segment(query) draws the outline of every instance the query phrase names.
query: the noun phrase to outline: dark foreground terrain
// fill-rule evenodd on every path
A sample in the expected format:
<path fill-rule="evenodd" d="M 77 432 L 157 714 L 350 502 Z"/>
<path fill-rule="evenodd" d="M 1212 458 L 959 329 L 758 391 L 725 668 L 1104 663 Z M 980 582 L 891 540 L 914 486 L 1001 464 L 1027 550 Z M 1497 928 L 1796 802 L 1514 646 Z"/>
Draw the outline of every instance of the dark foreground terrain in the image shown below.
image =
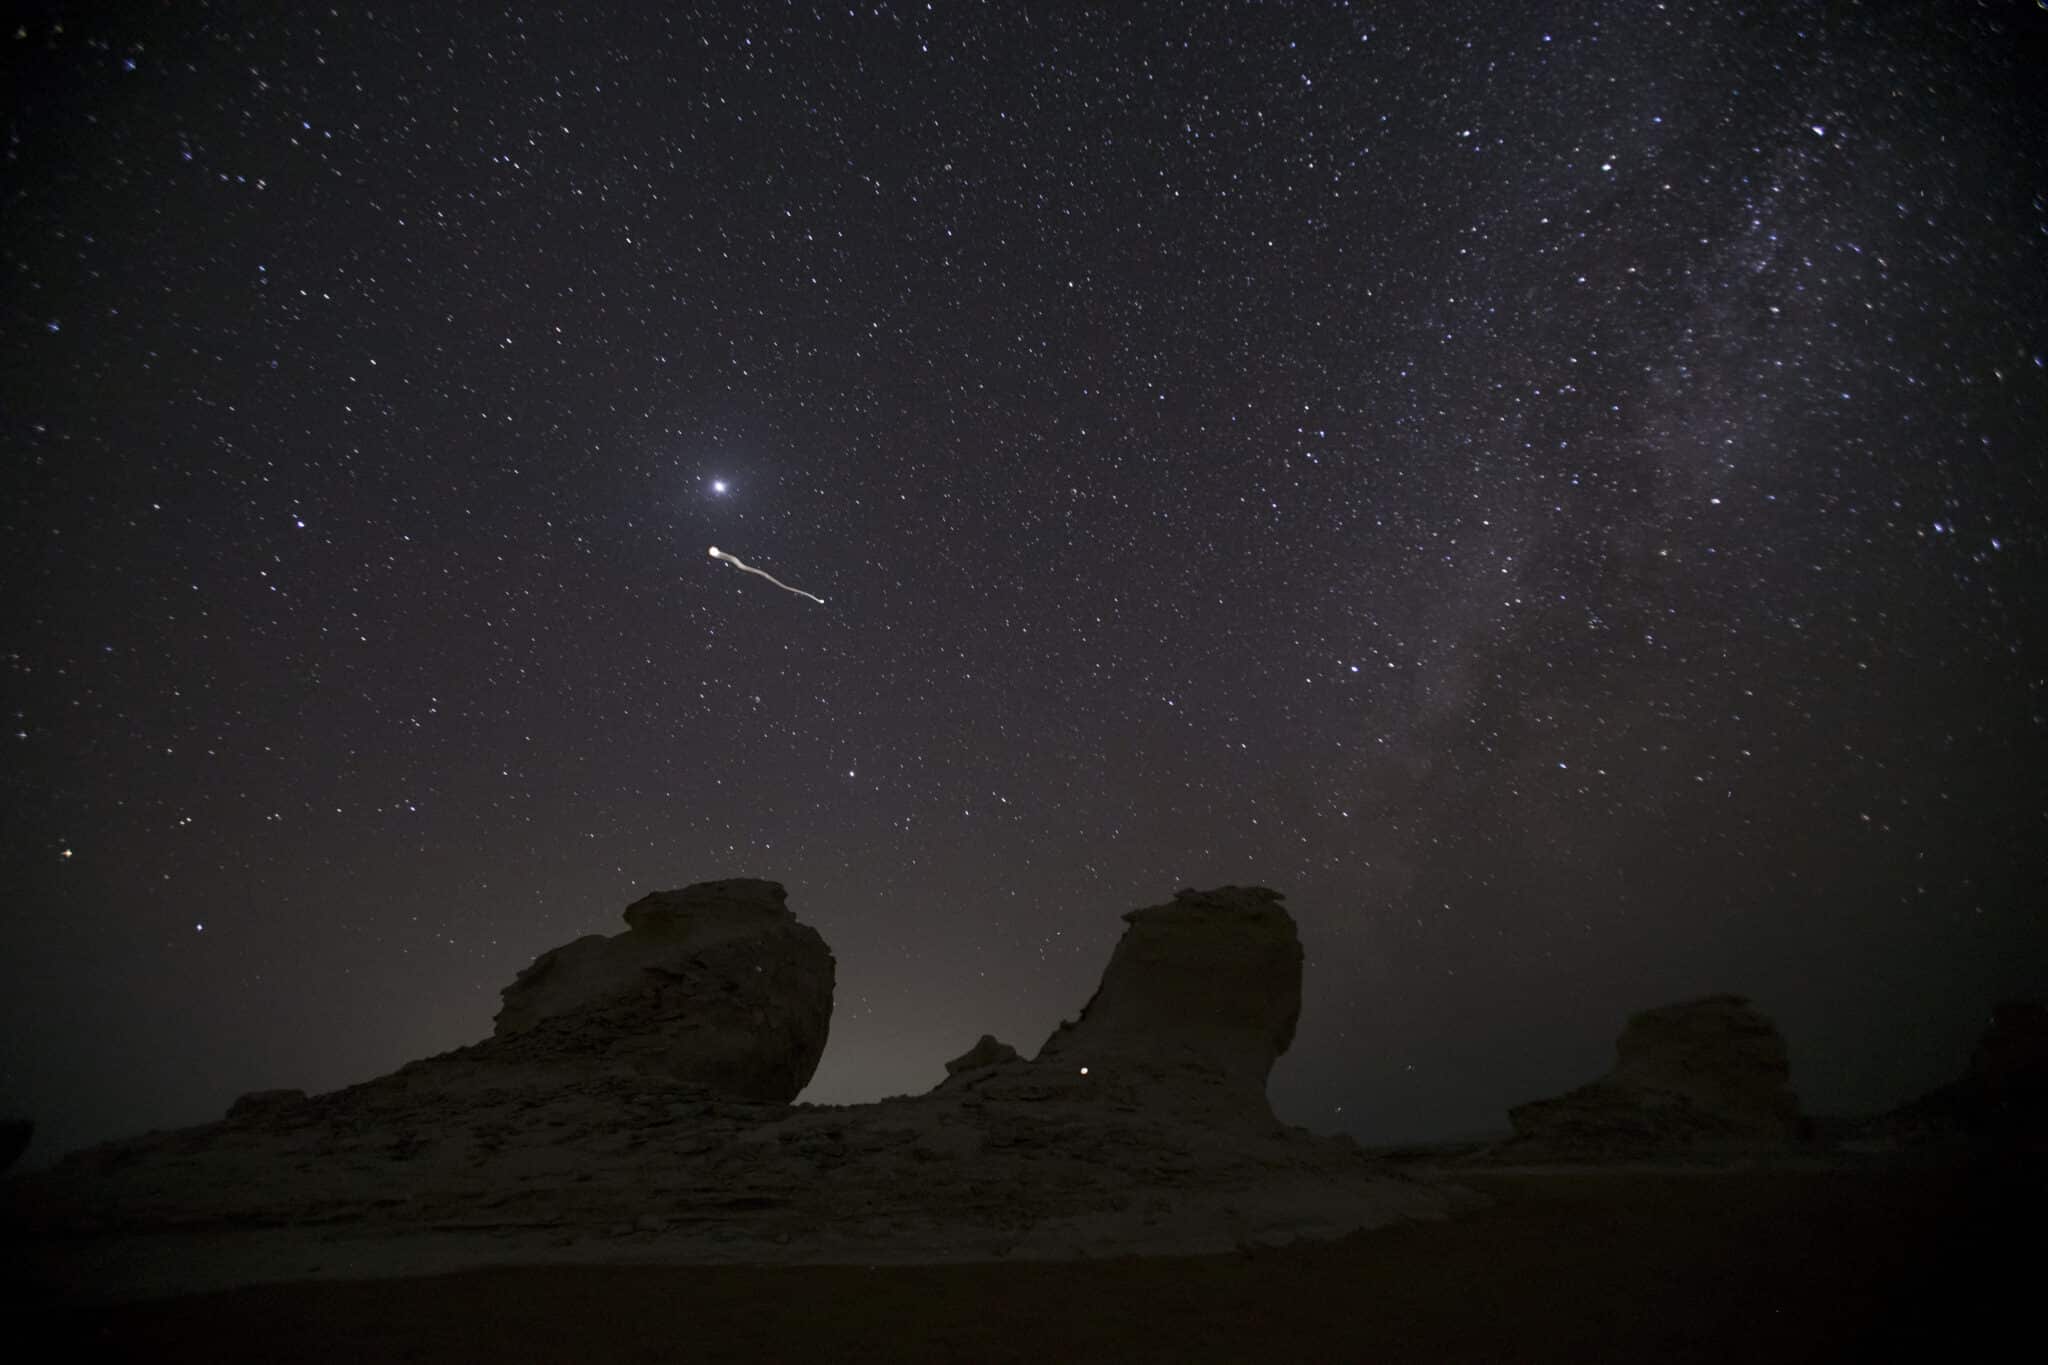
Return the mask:
<path fill-rule="evenodd" d="M 865 1268 L 518 1268 L 406 1280 L 284 1284 L 109 1308 L 62 1310 L 13 1304 L 8 1337 L 40 1339 L 39 1359 L 359 1362 L 948 1361 L 1606 1361 L 1661 1362 L 2031 1358 L 2041 1344 L 2038 1252 L 2044 1200 L 2041 1163 L 2012 1157 L 1937 1170 L 1611 1171 L 1490 1173 L 1468 1179 L 1498 1202 L 1446 1223 L 1404 1226 L 1329 1244 L 1209 1258 Z"/>

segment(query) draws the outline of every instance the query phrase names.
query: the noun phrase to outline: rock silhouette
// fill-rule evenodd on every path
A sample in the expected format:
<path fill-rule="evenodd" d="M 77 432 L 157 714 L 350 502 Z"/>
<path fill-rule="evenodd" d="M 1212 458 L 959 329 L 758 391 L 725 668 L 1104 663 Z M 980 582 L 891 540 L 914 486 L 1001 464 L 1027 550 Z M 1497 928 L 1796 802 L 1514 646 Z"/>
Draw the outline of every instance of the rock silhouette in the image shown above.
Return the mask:
<path fill-rule="evenodd" d="M 771 881 L 705 883 L 637 903 L 626 936 L 583 939 L 543 956 L 508 989 L 494 1037 L 335 1093 L 257 1092 L 215 1124 L 101 1145 L 5 1187 L 11 1217 L 41 1235 L 53 1294 L 170 1292 L 305 1275 L 398 1274 L 523 1261 L 933 1261 L 1209 1251 L 1341 1234 L 1404 1219 L 1441 1217 L 1470 1196 L 1389 1169 L 1344 1137 L 1320 1138 L 1275 1122 L 1263 1096 L 1266 1073 L 1291 1040 L 1299 1010 L 1301 949 L 1279 894 L 1259 887 L 1180 892 L 1171 903 L 1134 911 L 1093 1001 L 1029 1062 L 986 1036 L 932 1093 L 840 1108 L 771 1101 L 815 1065 L 813 1010 L 831 978 Z M 750 1048 L 737 1035 L 744 1020 L 759 1020 L 768 1040 Z"/>
<path fill-rule="evenodd" d="M 1998 1004 L 1961 1078 L 1893 1111 L 1871 1125 L 1871 1136 L 1909 1144 L 1962 1142 L 2038 1144 L 2048 1140 L 2048 1002 L 2020 1001 Z"/>
<path fill-rule="evenodd" d="M 1784 1040 L 1774 1024 L 1741 995 L 1718 995 L 1644 1011 L 1631 1017 L 1617 1042 L 1615 1066 L 1605 1077 L 1562 1095 L 1509 1109 L 1514 1138 L 1487 1153 L 1490 1158 L 1525 1160 L 1594 1160 L 1613 1157 L 1703 1154 L 1732 1150 L 1781 1147 L 1800 1141 L 1806 1126 L 1789 1083 L 1789 1058 Z"/>
<path fill-rule="evenodd" d="M 969 1077 L 982 1069 L 1020 1059 L 1016 1049 L 985 1033 L 969 1051 L 945 1063 L 948 1079 L 940 1085 L 950 1084 L 963 1077 Z"/>
<path fill-rule="evenodd" d="M 1291 1045 L 1300 1014 L 1303 952 L 1292 919 L 1271 889 L 1230 886 L 1207 892 L 1182 889 L 1171 903 L 1132 911 L 1099 987 L 1077 1020 L 1056 1030 L 1039 1054 L 1039 1063 L 1065 1064 L 1125 1088 L 1133 1102 L 1218 1117 L 1232 1116 L 1269 1126 L 1274 1123 L 1265 1090 L 1272 1065 Z"/>
<path fill-rule="evenodd" d="M 0 1172 L 4 1172 L 22 1155 L 32 1140 L 35 1126 L 33 1121 L 26 1117 L 0 1117 Z"/>
<path fill-rule="evenodd" d="M 527 1052 L 551 1048 L 580 1061 L 599 1059 L 647 1070 L 737 1098 L 787 1103 L 811 1080 L 828 1038 L 836 965 L 822 938 L 787 910 L 785 888 L 769 880 L 727 879 L 645 896 L 623 912 L 629 931 L 613 937 L 588 935 L 540 956 L 504 990 L 493 1038 L 532 1034 Z"/>

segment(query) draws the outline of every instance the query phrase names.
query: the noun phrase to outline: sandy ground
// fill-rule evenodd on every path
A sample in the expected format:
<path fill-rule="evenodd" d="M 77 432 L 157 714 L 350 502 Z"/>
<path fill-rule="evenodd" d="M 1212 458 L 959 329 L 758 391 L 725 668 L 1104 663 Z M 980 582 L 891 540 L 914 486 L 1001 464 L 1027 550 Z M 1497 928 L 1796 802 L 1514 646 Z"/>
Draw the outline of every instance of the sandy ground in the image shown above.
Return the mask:
<path fill-rule="evenodd" d="M 1503 1173 L 1468 1178 L 1498 1202 L 1448 1223 L 1404 1226 L 1329 1244 L 1224 1256 L 1030 1264 L 866 1267 L 530 1267 L 398 1280 L 281 1284 L 112 1308 L 58 1311 L 10 1304 L 8 1339 L 40 1341 L 43 1353 L 12 1359 L 351 1362 L 959 1361 L 988 1362 L 1148 1361 L 1721 1362 L 2027 1359 L 2038 1346 L 2039 1237 L 2047 1201 L 2041 1163 L 2010 1160 L 1945 1170 Z M 1993 1347 L 2014 1330 L 2031 1344 L 2014 1356 Z"/>

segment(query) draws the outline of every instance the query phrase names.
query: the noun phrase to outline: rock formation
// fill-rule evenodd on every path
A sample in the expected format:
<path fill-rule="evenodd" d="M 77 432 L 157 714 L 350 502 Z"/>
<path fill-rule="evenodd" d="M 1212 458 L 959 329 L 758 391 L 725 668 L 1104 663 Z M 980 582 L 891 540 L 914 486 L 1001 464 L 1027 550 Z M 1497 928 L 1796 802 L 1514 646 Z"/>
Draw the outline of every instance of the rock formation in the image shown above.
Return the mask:
<path fill-rule="evenodd" d="M 1874 1123 L 1867 1136 L 1905 1143 L 1977 1143 L 2039 1145 L 2048 1141 L 2048 1002 L 2009 1002 L 1997 1005 L 1962 1078 L 1897 1109 Z"/>
<path fill-rule="evenodd" d="M 1303 952 L 1291 917 L 1272 890 L 1229 886 L 1206 893 L 1184 888 L 1170 904 L 1134 910 L 1124 916 L 1128 926 L 1094 995 L 1077 1021 L 1061 1026 L 1044 1045 L 1038 1062 L 1086 1068 L 1099 1085 L 1128 1080 L 1134 1101 L 1176 1109 L 1222 1110 L 1273 1122 L 1265 1091 L 1272 1066 L 1292 1043 L 1300 1013 Z"/>
<path fill-rule="evenodd" d="M 1609 1075 L 1561 1096 L 1517 1106 L 1508 1112 L 1515 1137 L 1487 1154 L 1491 1159 L 1576 1160 L 1634 1156 L 1691 1155 L 1786 1146 L 1799 1140 L 1805 1128 L 1798 1103 L 1789 1086 L 1789 1060 L 1784 1040 L 1774 1025 L 1742 996 L 1718 995 L 1641 1012 L 1631 1017 L 1618 1041 L 1616 1063 Z"/>
<path fill-rule="evenodd" d="M 779 883 L 733 878 L 645 896 L 623 912 L 629 931 L 612 937 L 590 935 L 543 954 L 504 990 L 493 1038 L 533 1033 L 534 1043 L 582 1060 L 604 1059 L 745 1099 L 787 1103 L 812 1077 L 827 1041 L 834 988 L 835 961 L 818 933 L 794 919 Z"/>
<path fill-rule="evenodd" d="M 538 960 L 507 991 L 494 1037 L 335 1093 L 262 1092 L 241 1098 L 221 1123 L 105 1144 L 4 1186 L 7 1217 L 36 1232 L 42 1291 L 64 1298 L 115 1298 L 284 1278 L 408 1274 L 514 1261 L 885 1262 L 1202 1252 L 1341 1234 L 1402 1219 L 1441 1217 L 1469 1196 L 1375 1163 L 1347 1138 L 1321 1138 L 1275 1123 L 1263 1097 L 1266 1073 L 1291 1040 L 1299 1010 L 1301 948 L 1277 894 L 1257 887 L 1181 893 L 1170 904 L 1134 911 L 1093 1001 L 1032 1060 L 985 1036 L 930 1094 L 840 1108 L 785 1103 L 817 1062 L 832 966 L 815 934 L 789 918 L 774 882 L 711 882 L 637 903 L 624 936 L 581 939 Z"/>
<path fill-rule="evenodd" d="M 245 1120 L 288 1111 L 304 1103 L 307 1097 L 303 1089 L 289 1088 L 248 1092 L 239 1097 L 230 1105 L 226 1116 L 227 1120 Z"/>
<path fill-rule="evenodd" d="M 1013 1047 L 985 1033 L 969 1051 L 944 1063 L 949 1079 L 940 1085 L 950 1084 L 963 1077 L 970 1077 L 982 1069 L 1017 1060 L 1020 1056 Z"/>
<path fill-rule="evenodd" d="M 0 1117 L 0 1172 L 5 1172 L 25 1151 L 33 1138 L 34 1122 L 27 1117 Z"/>
<path fill-rule="evenodd" d="M 2048 1002 L 2018 1001 L 2002 1003 L 1994 1008 L 1987 1030 L 1973 1052 L 1965 1079 L 1984 1091 L 2038 1091 L 2048 1079 Z"/>

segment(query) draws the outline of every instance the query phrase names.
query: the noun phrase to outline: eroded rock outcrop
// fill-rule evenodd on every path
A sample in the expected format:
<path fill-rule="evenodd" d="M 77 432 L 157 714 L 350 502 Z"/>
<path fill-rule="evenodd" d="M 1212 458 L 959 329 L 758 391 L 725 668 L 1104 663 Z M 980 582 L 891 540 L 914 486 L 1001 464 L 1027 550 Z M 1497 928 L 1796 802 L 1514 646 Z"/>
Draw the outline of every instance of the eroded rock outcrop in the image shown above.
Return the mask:
<path fill-rule="evenodd" d="M 1741 995 L 1719 995 L 1645 1011 L 1632 1016 L 1617 1042 L 1615 1066 L 1607 1076 L 1560 1096 L 1517 1106 L 1508 1112 L 1515 1137 L 1488 1154 L 1493 1157 L 1529 1160 L 1575 1160 L 1635 1156 L 1684 1155 L 1785 1146 L 1799 1141 L 1805 1126 L 1789 1081 L 1789 1059 L 1784 1039 L 1773 1023 Z"/>
<path fill-rule="evenodd" d="M 1012 1046 L 1001 1042 L 992 1035 L 984 1034 L 969 1051 L 944 1063 L 949 1079 L 943 1085 L 988 1068 L 1018 1060 L 1020 1056 Z"/>
<path fill-rule="evenodd" d="M 1158 1102 L 1250 1109 L 1270 1117 L 1265 1088 L 1274 1062 L 1291 1046 L 1300 1015 L 1303 952 L 1292 918 L 1280 904 L 1280 894 L 1266 888 L 1228 886 L 1211 891 L 1180 890 L 1171 903 L 1133 910 L 1096 993 L 1076 1021 L 1060 1026 L 1038 1055 L 1040 1063 L 1064 1063 L 1106 1076 L 1129 1070 L 1142 1077 Z"/>
<path fill-rule="evenodd" d="M 757 1091 L 782 1095 L 816 1060 L 801 1060 L 819 968 L 805 967 L 774 883 L 726 881 L 639 902 L 627 936 L 579 940 L 520 974 L 492 1038 L 336 1093 L 248 1095 L 221 1123 L 102 1145 L 3 1189 L 11 1220 L 44 1233 L 42 1290 L 61 1298 L 115 1298 L 312 1275 L 410 1274 L 492 1264 L 576 1261 L 735 1262 L 936 1261 L 1212 1251 L 1344 1234 L 1402 1219 L 1440 1217 L 1472 1197 L 1370 1160 L 1349 1138 L 1321 1138 L 1274 1122 L 1264 1096 L 1265 1075 L 1292 1038 L 1300 1002 L 1301 946 L 1277 893 L 1254 887 L 1179 893 L 1171 903 L 1134 911 L 1093 1001 L 1031 1060 L 985 1036 L 930 1094 L 831 1108 L 734 1098 L 732 1077 L 774 1076 Z M 709 1047 L 682 1026 L 706 983 L 757 1003 L 710 1011 Z M 759 1020 L 773 1044 L 750 1051 L 735 1035 L 744 1019 Z"/>
<path fill-rule="evenodd" d="M 493 1038 L 533 1033 L 522 1054 L 529 1057 L 550 1044 L 567 1056 L 642 1068 L 739 1098 L 785 1103 L 794 1099 L 814 1073 L 827 1041 L 835 977 L 835 959 L 817 932 L 794 919 L 781 884 L 757 879 L 727 879 L 645 896 L 624 911 L 628 931 L 614 936 L 589 935 L 541 955 L 504 990 Z"/>
<path fill-rule="evenodd" d="M 1031 1061 L 1013 1058 L 964 1070 L 947 1081 L 990 1099 L 1051 1099 L 1148 1111 L 1208 1127 L 1240 1124 L 1259 1131 L 1278 1128 L 1265 1094 L 1272 1065 L 1292 1043 L 1300 1012 L 1303 953 L 1292 918 L 1281 905 L 1281 894 L 1265 888 L 1228 886 L 1209 891 L 1181 890 L 1170 902 L 1127 912 L 1125 928 L 1095 993 L 1077 1019 L 1061 1024 Z"/>
<path fill-rule="evenodd" d="M 14 1164 L 26 1150 L 32 1140 L 35 1126 L 32 1120 L 25 1117 L 7 1116 L 0 1118 L 0 1172 L 4 1172 Z"/>
<path fill-rule="evenodd" d="M 230 1105 L 226 1115 L 227 1120 L 244 1120 L 286 1111 L 304 1103 L 307 1097 L 305 1091 L 295 1088 L 279 1088 L 244 1093 Z"/>
<path fill-rule="evenodd" d="M 1904 1143 L 1980 1143 L 2036 1145 L 2048 1142 L 2048 1002 L 2018 1001 L 1998 1004 L 1961 1078 L 1889 1113 L 1872 1124 L 1868 1136 Z"/>

